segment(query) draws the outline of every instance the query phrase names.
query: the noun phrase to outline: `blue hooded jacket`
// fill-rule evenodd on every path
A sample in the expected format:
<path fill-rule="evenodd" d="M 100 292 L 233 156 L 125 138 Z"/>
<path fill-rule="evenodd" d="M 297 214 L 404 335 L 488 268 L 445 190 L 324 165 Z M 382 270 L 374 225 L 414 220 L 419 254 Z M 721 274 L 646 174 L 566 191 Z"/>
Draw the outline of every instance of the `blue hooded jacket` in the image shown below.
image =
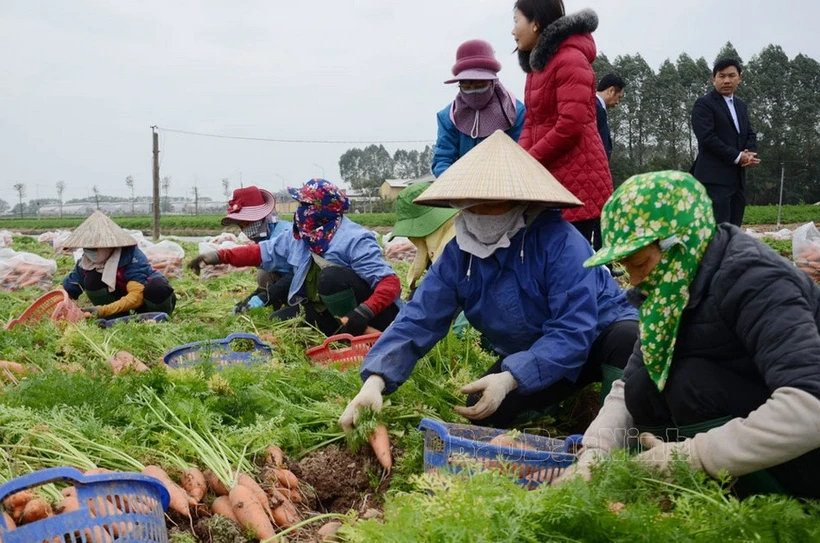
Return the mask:
<path fill-rule="evenodd" d="M 121 292 L 126 292 L 126 284 L 130 281 L 135 281 L 147 286 L 148 279 L 163 275 L 152 268 L 145 255 L 136 245 L 129 247 L 123 247 L 119 258 L 116 282 L 116 289 Z M 62 286 L 72 299 L 77 299 L 83 293 L 85 276 L 89 272 L 79 267 L 79 260 L 73 270 L 63 279 Z"/>
<path fill-rule="evenodd" d="M 373 374 L 381 375 L 386 381 L 385 393 L 393 392 L 408 378 L 418 360 L 448 333 L 453 315 L 461 306 L 469 322 L 486 337 L 503 360 L 502 371 L 510 371 L 518 383 L 518 390 L 523 395 L 531 395 L 564 378 L 573 381 L 579 376 L 594 341 L 611 323 L 638 319 L 637 312 L 627 301 L 622 290 L 604 267 L 584 268 L 582 264 L 593 253 L 590 245 L 572 225 L 562 219 L 558 211 L 546 210 L 512 238 L 509 246 L 482 260 L 460 250 L 454 238 L 423 280 L 411 301 L 406 304 L 390 327 L 385 331 L 364 359 L 361 370 L 362 380 Z"/>

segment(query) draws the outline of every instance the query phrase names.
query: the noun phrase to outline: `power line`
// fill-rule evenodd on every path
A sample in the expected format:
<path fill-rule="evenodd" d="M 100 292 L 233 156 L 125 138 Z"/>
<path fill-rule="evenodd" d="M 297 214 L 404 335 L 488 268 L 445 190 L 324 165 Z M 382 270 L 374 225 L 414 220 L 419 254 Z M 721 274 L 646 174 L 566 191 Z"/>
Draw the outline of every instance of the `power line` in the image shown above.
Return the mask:
<path fill-rule="evenodd" d="M 238 136 L 215 134 L 172 129 L 157 126 L 157 130 L 164 132 L 215 138 L 271 142 L 278 143 L 305 144 L 364 144 L 377 143 L 388 144 L 411 143 L 431 143 L 431 140 L 314 140 L 292 139 L 269 138 Z"/>

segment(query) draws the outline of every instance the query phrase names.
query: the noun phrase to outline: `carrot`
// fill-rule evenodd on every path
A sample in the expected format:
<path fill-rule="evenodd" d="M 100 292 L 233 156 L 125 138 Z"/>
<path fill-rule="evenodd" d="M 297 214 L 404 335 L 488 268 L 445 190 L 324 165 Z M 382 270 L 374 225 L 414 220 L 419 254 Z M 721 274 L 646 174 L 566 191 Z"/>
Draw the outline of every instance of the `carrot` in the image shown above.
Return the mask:
<path fill-rule="evenodd" d="M 196 466 L 188 469 L 183 473 L 181 485 L 190 496 L 198 503 L 203 499 L 207 491 L 207 484 L 203 474 Z"/>
<path fill-rule="evenodd" d="M 3 510 L 3 515 L 6 527 L 8 531 L 16 529 L 16 524 L 10 514 L 4 511 Z"/>
<path fill-rule="evenodd" d="M 282 487 L 273 489 L 278 493 L 285 499 L 289 500 L 295 504 L 302 504 L 303 500 L 297 488 L 292 490 L 287 488 L 280 488 Z"/>
<path fill-rule="evenodd" d="M 34 499 L 34 494 L 28 490 L 24 490 L 13 494 L 3 500 L 3 505 L 15 522 L 19 522 L 26 504 L 31 500 Z"/>
<path fill-rule="evenodd" d="M 0 360 L 0 370 L 7 370 L 13 373 L 21 375 L 25 375 L 27 373 L 25 368 L 22 364 L 15 362 Z"/>
<path fill-rule="evenodd" d="M 273 519 L 268 498 L 268 496 L 258 483 L 248 475 L 244 473 L 239 473 L 238 476 L 237 481 L 239 485 L 243 485 L 251 490 L 259 503 L 263 506 L 269 518 Z"/>
<path fill-rule="evenodd" d="M 530 450 L 534 450 L 534 447 L 520 441 L 513 439 L 509 434 L 503 433 L 505 434 L 500 434 L 492 438 L 489 443 L 494 445 L 515 448 Z"/>
<path fill-rule="evenodd" d="M 208 487 L 215 495 L 220 496 L 225 496 L 229 494 L 228 490 L 224 483 L 210 470 L 205 470 L 203 473 Z"/>
<path fill-rule="evenodd" d="M 335 540 L 334 536 L 341 527 L 342 523 L 338 521 L 329 521 L 322 526 L 317 532 L 317 536 L 320 541 L 331 541 Z"/>
<path fill-rule="evenodd" d="M 271 445 L 266 448 L 266 463 L 272 464 L 276 467 L 284 466 L 284 454 L 281 448 L 275 445 Z"/>
<path fill-rule="evenodd" d="M 393 463 L 388 432 L 386 426 L 383 424 L 379 424 L 370 436 L 368 440 L 379 462 L 385 470 L 390 471 L 392 468 Z"/>
<path fill-rule="evenodd" d="M 190 509 L 187 495 L 183 489 L 173 481 L 163 469 L 155 465 L 148 465 L 143 468 L 142 474 L 154 477 L 162 482 L 169 493 L 170 497 L 169 507 L 173 510 L 185 516 L 190 517 Z"/>
<path fill-rule="evenodd" d="M 70 487 L 66 487 L 61 493 L 63 497 L 60 501 L 54 511 L 59 514 L 75 511 L 80 509 L 80 506 L 77 495 L 76 488 L 72 486 Z"/>
<path fill-rule="evenodd" d="M 299 518 L 298 513 L 293 505 L 290 501 L 284 500 L 279 506 L 274 509 L 273 514 L 274 521 L 277 526 L 281 528 L 287 528 L 299 522 Z"/>
<path fill-rule="evenodd" d="M 109 358 L 108 363 L 112 369 L 113 373 L 117 374 L 126 370 L 131 369 L 137 372 L 142 372 L 149 371 L 148 366 L 128 352 L 126 351 L 118 351 L 113 357 Z"/>
<path fill-rule="evenodd" d="M 278 482 L 280 487 L 291 489 L 297 489 L 299 485 L 298 479 L 290 470 L 282 468 L 275 468 L 272 470 Z"/>
<path fill-rule="evenodd" d="M 253 491 L 241 484 L 238 484 L 230 490 L 229 495 L 230 502 L 237 521 L 240 525 L 253 531 L 258 540 L 263 541 L 273 537 L 275 533 L 273 526 L 268 518 L 263 505 L 259 503 L 254 494 Z"/>
<path fill-rule="evenodd" d="M 23 524 L 38 521 L 50 517 L 54 515 L 52 508 L 48 502 L 40 498 L 33 498 L 24 507 L 19 524 Z"/>
<path fill-rule="evenodd" d="M 235 522 L 238 522 L 235 514 L 234 513 L 228 496 L 218 496 L 213 502 L 211 508 L 213 515 L 219 514 Z"/>

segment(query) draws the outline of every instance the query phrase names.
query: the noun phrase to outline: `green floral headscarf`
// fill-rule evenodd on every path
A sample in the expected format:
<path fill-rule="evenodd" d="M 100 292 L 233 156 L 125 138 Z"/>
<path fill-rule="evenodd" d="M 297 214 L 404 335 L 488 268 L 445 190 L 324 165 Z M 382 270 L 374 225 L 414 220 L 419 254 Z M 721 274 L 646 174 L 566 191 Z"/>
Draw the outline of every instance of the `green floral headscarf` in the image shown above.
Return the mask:
<path fill-rule="evenodd" d="M 689 300 L 689 287 L 696 274 L 704 253 L 715 232 L 715 222 L 710 198 L 701 184 L 689 174 L 675 171 L 661 171 L 633 176 L 623 183 L 613 194 L 603 208 L 601 218 L 603 247 L 583 264 L 589 268 L 621 259 L 656 241 L 660 242 L 662 253 L 661 261 L 637 287 L 647 298 L 640 308 L 640 327 L 642 351 L 646 368 L 659 390 L 663 390 L 670 370 L 681 316 Z"/>

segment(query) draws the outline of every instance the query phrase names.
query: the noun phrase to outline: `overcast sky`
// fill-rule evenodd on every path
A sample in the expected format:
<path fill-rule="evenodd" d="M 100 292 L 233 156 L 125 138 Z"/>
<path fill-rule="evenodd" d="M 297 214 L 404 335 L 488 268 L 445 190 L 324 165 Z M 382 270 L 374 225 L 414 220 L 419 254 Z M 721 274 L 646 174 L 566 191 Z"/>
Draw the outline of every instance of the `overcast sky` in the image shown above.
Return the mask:
<path fill-rule="evenodd" d="M 441 83 L 448 78 L 458 44 L 476 37 L 491 41 L 502 64 L 501 81 L 523 99 L 524 76 L 512 51 L 512 0 L 315 0 L 311 1 L 249 0 L 3 0 L 0 12 L 0 199 L 16 204 L 15 182 L 27 185 L 27 198 L 56 197 L 56 181 L 66 180 L 65 199 L 87 196 L 95 184 L 104 195 L 129 196 L 124 177 L 134 176 L 137 195 L 151 195 L 151 125 L 180 130 L 249 137 L 306 140 L 419 140 L 434 143 L 436 132 L 435 113 L 453 99 L 455 88 Z M 712 61 L 720 47 L 730 39 L 745 61 L 771 42 L 782 46 L 790 58 L 801 52 L 820 60 L 820 44 L 815 23 L 820 17 L 820 3 L 814 0 L 618 0 L 565 0 L 568 13 L 589 7 L 598 13 L 601 25 L 594 35 L 599 49 L 612 60 L 618 55 L 641 53 L 653 68 L 683 52 Z M 255 183 L 275 191 L 319 175 L 339 182 L 338 159 L 345 150 L 366 144 L 294 144 L 217 139 L 162 132 L 161 176 L 171 176 L 171 195 L 190 194 L 195 184 L 203 195 L 222 199 L 221 178 L 230 178 L 231 188 Z M 424 148 L 424 143 L 388 144 L 387 148 Z"/>

